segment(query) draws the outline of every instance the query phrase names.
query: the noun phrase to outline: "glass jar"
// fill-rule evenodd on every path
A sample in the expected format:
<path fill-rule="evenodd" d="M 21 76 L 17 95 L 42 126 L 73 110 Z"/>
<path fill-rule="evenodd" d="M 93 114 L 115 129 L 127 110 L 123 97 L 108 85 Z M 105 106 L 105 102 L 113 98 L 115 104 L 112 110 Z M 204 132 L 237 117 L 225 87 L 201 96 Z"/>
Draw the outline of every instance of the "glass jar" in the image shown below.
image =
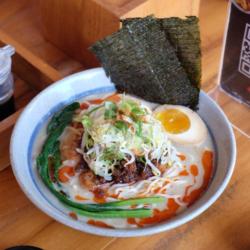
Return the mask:
<path fill-rule="evenodd" d="M 0 120 L 2 120 L 12 114 L 15 110 L 14 97 L 13 98 L 14 90 L 13 77 L 11 71 L 11 57 L 14 53 L 14 48 L 8 45 L 3 48 L 0 48 Z"/>

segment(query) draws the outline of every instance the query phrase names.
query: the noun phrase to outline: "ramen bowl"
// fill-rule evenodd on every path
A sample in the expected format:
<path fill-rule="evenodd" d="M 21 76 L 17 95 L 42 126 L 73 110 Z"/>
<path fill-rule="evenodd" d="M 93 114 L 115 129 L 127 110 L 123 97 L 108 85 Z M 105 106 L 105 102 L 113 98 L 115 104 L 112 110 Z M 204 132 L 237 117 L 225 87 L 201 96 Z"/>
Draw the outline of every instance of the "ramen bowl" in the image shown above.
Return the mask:
<path fill-rule="evenodd" d="M 51 193 L 43 183 L 34 164 L 34 150 L 36 141 L 41 130 L 46 124 L 53 114 L 60 110 L 65 106 L 75 100 L 82 99 L 91 95 L 108 93 L 115 91 L 115 87 L 106 76 L 102 68 L 97 68 L 78 73 L 65 78 L 48 87 L 35 97 L 27 106 L 16 123 L 12 136 L 10 150 L 12 167 L 16 178 L 20 186 L 29 199 L 40 209 L 46 214 L 59 222 L 78 230 L 89 233 L 98 235 L 120 237 L 133 237 L 153 234 L 172 229 L 177 227 L 193 219 L 210 207 L 215 202 L 225 189 L 232 175 L 235 163 L 236 155 L 236 146 L 233 131 L 227 118 L 220 108 L 208 95 L 201 91 L 200 96 L 198 113 L 205 122 L 209 130 L 214 141 L 216 159 L 215 162 L 214 174 L 207 189 L 198 200 L 184 211 L 169 220 L 143 228 L 129 229 L 122 229 L 100 228 L 77 220 L 73 220 L 68 214 L 67 210 L 63 204 L 57 200 L 55 196 Z"/>

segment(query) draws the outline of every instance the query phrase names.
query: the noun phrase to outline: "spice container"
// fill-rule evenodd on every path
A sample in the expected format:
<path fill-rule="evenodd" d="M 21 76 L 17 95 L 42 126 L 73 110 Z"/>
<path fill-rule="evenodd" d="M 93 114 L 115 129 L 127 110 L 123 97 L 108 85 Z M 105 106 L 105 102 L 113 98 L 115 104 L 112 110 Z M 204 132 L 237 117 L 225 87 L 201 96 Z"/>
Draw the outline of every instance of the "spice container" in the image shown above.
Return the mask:
<path fill-rule="evenodd" d="M 15 51 L 13 47 L 9 45 L 6 46 L 0 49 L 0 121 L 12 114 L 15 110 L 15 107 L 13 94 L 14 92 L 13 77 L 11 73 L 11 57 L 14 53 Z"/>

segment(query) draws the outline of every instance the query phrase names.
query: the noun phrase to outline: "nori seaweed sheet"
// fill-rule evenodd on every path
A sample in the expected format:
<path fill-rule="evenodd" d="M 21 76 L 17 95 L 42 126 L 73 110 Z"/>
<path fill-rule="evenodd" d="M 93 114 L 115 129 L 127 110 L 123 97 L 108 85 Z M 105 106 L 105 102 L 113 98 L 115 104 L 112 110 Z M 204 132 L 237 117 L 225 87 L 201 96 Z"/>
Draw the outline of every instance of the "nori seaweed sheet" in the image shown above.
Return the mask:
<path fill-rule="evenodd" d="M 199 89 L 191 84 L 188 77 L 177 56 L 174 48 L 170 43 L 164 31 L 162 30 L 161 23 L 154 18 L 150 16 L 137 21 L 128 22 L 117 32 L 97 42 L 90 48 L 102 64 L 106 73 L 115 84 L 118 90 L 124 92 L 136 95 L 152 102 L 184 105 L 194 108 L 198 105 Z"/>
<path fill-rule="evenodd" d="M 194 16 L 188 16 L 184 19 L 178 18 L 179 17 L 161 18 L 155 19 L 161 24 L 161 28 L 165 31 L 167 37 L 174 48 L 175 48 L 177 56 L 188 76 L 191 83 L 196 87 L 200 87 L 201 75 L 201 50 L 200 45 L 201 43 L 200 38 L 199 21 L 198 17 Z M 121 20 L 122 24 L 125 26 L 134 22 L 138 22 L 144 18 L 129 18 L 127 19 Z"/>
<path fill-rule="evenodd" d="M 172 45 L 176 45 L 175 46 L 177 53 L 177 55 L 182 65 L 187 73 L 191 83 L 195 86 L 200 87 L 201 75 L 201 54 L 200 43 L 201 45 L 200 37 L 199 24 L 198 26 L 199 19 L 194 16 L 189 16 L 185 19 L 175 17 L 160 19 L 161 24 L 169 39 Z"/>

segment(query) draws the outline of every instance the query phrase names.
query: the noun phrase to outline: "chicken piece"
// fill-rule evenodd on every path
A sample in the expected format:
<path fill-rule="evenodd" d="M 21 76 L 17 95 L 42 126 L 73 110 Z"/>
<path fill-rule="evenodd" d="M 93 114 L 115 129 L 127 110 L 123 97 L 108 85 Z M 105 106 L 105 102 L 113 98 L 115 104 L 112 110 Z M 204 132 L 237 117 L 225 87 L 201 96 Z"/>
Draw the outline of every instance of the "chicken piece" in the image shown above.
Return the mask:
<path fill-rule="evenodd" d="M 95 175 L 93 171 L 88 168 L 84 168 L 80 174 L 79 177 L 80 184 L 84 187 L 87 188 L 92 191 L 96 189 L 99 186 L 107 182 L 104 178 L 99 176 Z"/>
<path fill-rule="evenodd" d="M 93 191 L 95 189 L 96 185 L 96 177 L 94 173 L 90 170 L 86 170 L 88 171 L 83 171 L 79 176 L 79 180 L 81 185 L 86 188 L 88 188 L 88 189 Z"/>
<path fill-rule="evenodd" d="M 83 130 L 82 128 L 78 129 L 77 129 L 73 127 L 67 127 L 63 133 L 61 137 L 60 143 L 60 147 L 61 159 L 63 161 L 68 160 L 72 161 L 74 166 L 78 165 L 80 162 L 82 157 L 75 149 L 80 147 Z"/>

